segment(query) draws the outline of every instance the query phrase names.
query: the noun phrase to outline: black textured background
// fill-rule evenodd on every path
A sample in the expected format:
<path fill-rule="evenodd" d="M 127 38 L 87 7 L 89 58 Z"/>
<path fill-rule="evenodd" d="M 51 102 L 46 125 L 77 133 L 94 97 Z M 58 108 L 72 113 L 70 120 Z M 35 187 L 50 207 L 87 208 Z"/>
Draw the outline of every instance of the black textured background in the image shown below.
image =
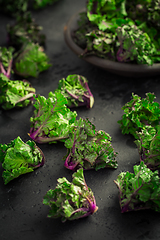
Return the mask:
<path fill-rule="evenodd" d="M 55 188 L 58 177 L 65 177 L 70 181 L 72 172 L 64 168 L 62 158 L 67 153 L 62 143 L 39 145 L 46 157 L 46 161 L 44 166 L 31 173 L 22 176 L 14 180 L 5 186 L 1 177 L 0 180 L 0 240 L 91 240 L 99 240 L 103 239 L 112 240 L 146 240 L 151 239 L 155 240 L 160 238 L 160 214 L 152 211 L 145 211 L 133 212 L 121 214 L 118 199 L 118 190 L 116 186 L 113 182 L 121 171 L 132 171 L 134 164 L 139 163 L 139 158 L 137 150 L 132 137 L 122 135 L 117 121 L 121 118 L 123 112 L 120 108 L 128 101 L 130 101 L 132 91 L 144 98 L 146 92 L 154 92 L 157 97 L 156 101 L 160 102 L 160 87 L 159 76 L 152 78 L 132 78 L 119 76 L 100 69 L 87 63 L 80 59 L 69 49 L 65 43 L 63 33 L 63 29 L 66 23 L 73 14 L 85 6 L 86 0 L 60 0 L 59 2 L 40 11 L 31 12 L 37 23 L 44 27 L 43 32 L 47 35 L 46 52 L 53 65 L 48 71 L 41 73 L 37 79 L 29 79 L 37 93 L 47 97 L 49 91 L 53 91 L 58 87 L 58 82 L 61 78 L 66 77 L 70 74 L 79 74 L 84 76 L 88 79 L 90 88 L 95 98 L 95 103 L 92 109 L 79 108 L 77 111 L 79 117 L 89 118 L 96 126 L 97 130 L 101 129 L 109 133 L 112 138 L 112 144 L 116 152 L 118 152 L 117 160 L 119 165 L 117 170 L 103 169 L 96 172 L 93 170 L 85 172 L 86 183 L 93 191 L 99 208 L 97 212 L 89 217 L 73 221 L 68 221 L 62 224 L 60 219 L 47 219 L 48 207 L 42 204 L 43 195 L 51 188 Z M 28 134 L 30 127 L 30 120 L 34 109 L 31 105 L 26 108 L 6 111 L 0 109 L 0 143 L 7 143 L 19 136 L 25 141 L 29 140 Z M 1 14 L 0 17 L 0 44 L 4 45 L 6 41 L 6 24 L 10 23 L 14 20 Z M 3 170 L 0 166 L 0 176 Z"/>

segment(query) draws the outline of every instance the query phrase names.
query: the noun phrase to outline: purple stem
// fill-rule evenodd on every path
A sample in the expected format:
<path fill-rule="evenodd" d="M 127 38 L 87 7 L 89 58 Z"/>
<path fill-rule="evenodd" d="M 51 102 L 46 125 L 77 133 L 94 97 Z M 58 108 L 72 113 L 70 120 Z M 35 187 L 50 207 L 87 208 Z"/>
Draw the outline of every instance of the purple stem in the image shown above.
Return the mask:
<path fill-rule="evenodd" d="M 30 130 L 29 134 L 28 135 L 35 141 L 37 140 L 37 136 L 39 133 L 39 129 L 41 128 L 39 128 L 35 131 L 34 132 L 34 128 L 33 126 Z"/>
<path fill-rule="evenodd" d="M 66 168 L 71 170 L 75 171 L 78 164 L 78 162 L 75 162 L 75 163 L 72 161 L 73 157 L 71 157 L 71 153 L 70 152 L 66 159 L 64 165 Z M 74 140 L 72 150 L 72 154 L 74 157 L 75 151 L 76 137 L 76 135 L 74 135 Z"/>
<path fill-rule="evenodd" d="M 37 137 L 39 133 L 43 127 L 46 123 L 48 119 L 51 116 L 48 116 L 41 126 L 36 130 L 35 131 L 34 127 L 31 128 L 29 133 L 28 135 L 35 141 L 39 143 L 47 143 L 51 141 L 55 141 L 58 140 L 67 138 L 65 137 L 55 137 L 51 138 L 47 137 Z M 54 110 L 56 103 L 51 110 L 50 114 L 51 113 L 52 114 Z M 40 107 L 38 113 L 37 117 L 41 116 L 40 115 L 40 112 L 41 108 Z"/>
<path fill-rule="evenodd" d="M 7 75 L 7 74 L 1 62 L 0 63 L 0 67 L 1 73 L 3 73 L 6 77 Z"/>
<path fill-rule="evenodd" d="M 64 165 L 67 169 L 69 169 L 73 171 L 75 171 L 78 164 L 78 162 L 73 163 L 75 162 L 73 162 L 71 156 L 70 158 L 71 154 L 70 152 L 66 159 Z"/>
<path fill-rule="evenodd" d="M 121 213 L 127 212 L 125 211 L 131 211 L 132 209 L 131 210 L 129 209 L 129 205 L 132 200 L 136 195 L 139 190 L 140 190 L 143 185 L 143 183 L 141 186 L 134 191 L 130 198 L 130 200 L 122 207 L 121 205 Z"/>
<path fill-rule="evenodd" d="M 78 96 L 72 93 L 67 89 L 65 89 L 68 94 L 73 98 L 78 101 L 78 106 L 86 106 L 88 108 L 92 108 L 94 101 L 93 95 L 92 94 L 89 88 L 87 81 L 84 79 L 85 80 L 81 80 L 83 79 L 82 76 L 78 76 L 78 79 L 80 83 L 86 90 L 83 94 L 82 99 L 83 97 L 83 102 L 82 102 L 78 100 L 79 98 Z M 74 105 L 73 105 L 69 107 L 74 107 Z"/>
<path fill-rule="evenodd" d="M 86 106 L 88 108 L 92 108 L 90 107 L 91 103 L 90 105 L 91 100 L 91 96 L 88 95 L 84 93 L 83 94 L 82 99 L 83 97 L 83 102 L 79 101 L 79 97 L 69 91 L 70 90 L 65 89 L 68 94 L 73 98 L 78 101 L 78 106 Z M 75 105 L 71 105 L 70 107 L 75 107 Z"/>
<path fill-rule="evenodd" d="M 3 66 L 2 62 L 0 62 L 0 67 L 1 73 L 2 73 L 8 78 L 10 78 L 11 71 L 12 65 L 12 61 L 13 61 L 11 58 L 7 71 L 7 73 L 4 67 Z"/>
<path fill-rule="evenodd" d="M 78 96 L 77 96 L 69 91 L 69 90 L 65 88 L 65 91 L 73 98 L 77 100 L 78 100 Z"/>
<path fill-rule="evenodd" d="M 34 93 L 30 93 L 26 95 L 18 100 L 16 103 L 17 105 L 17 103 L 25 101 L 27 99 L 28 99 L 32 100 Z"/>
<path fill-rule="evenodd" d="M 51 142 L 56 141 L 57 141 L 67 138 L 67 135 L 66 137 L 62 136 L 64 137 L 38 137 L 38 135 L 42 127 L 43 126 L 39 127 L 36 131 L 34 131 L 34 127 L 31 128 L 29 133 L 27 134 L 36 142 L 42 144 Z"/>
<path fill-rule="evenodd" d="M 93 214 L 94 213 L 98 210 L 98 207 L 96 205 L 95 198 L 93 199 L 93 203 L 87 196 L 86 198 L 89 204 L 89 207 L 88 208 L 84 207 L 78 209 L 73 212 L 74 215 L 76 213 L 82 211 L 87 212 L 78 218 L 81 218 L 86 217 Z"/>
<path fill-rule="evenodd" d="M 8 78 L 10 78 L 11 71 L 13 59 L 11 59 L 7 70 L 7 74 L 6 72 Z"/>

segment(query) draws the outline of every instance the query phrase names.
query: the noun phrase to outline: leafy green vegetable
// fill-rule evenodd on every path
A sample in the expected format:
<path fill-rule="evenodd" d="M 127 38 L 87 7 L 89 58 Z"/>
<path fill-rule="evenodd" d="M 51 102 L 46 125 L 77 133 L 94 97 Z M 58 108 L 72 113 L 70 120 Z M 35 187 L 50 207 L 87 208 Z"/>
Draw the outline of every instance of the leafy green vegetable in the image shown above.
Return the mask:
<path fill-rule="evenodd" d="M 30 104 L 33 99 L 33 95 L 35 94 L 35 90 L 28 81 L 24 80 L 23 81 L 19 80 L 11 80 L 3 74 L 1 72 L 0 77 L 0 104 L 2 108 L 6 110 L 11 109 L 15 107 L 24 107 Z"/>
<path fill-rule="evenodd" d="M 0 73 L 3 73 L 6 77 L 10 78 L 11 74 L 12 72 L 13 74 L 12 64 L 13 60 L 13 56 L 14 48 L 12 47 L 7 48 L 5 47 L 0 47 Z"/>
<path fill-rule="evenodd" d="M 49 143 L 58 141 L 62 141 L 66 138 L 68 137 L 69 130 L 74 123 L 77 116 L 77 115 L 76 111 L 72 112 L 66 105 L 67 103 L 67 99 L 59 92 L 50 92 L 47 99 L 43 96 L 39 95 L 35 96 L 35 100 L 34 107 L 35 107 L 34 116 L 30 118 L 31 126 L 29 136 L 35 141 L 39 143 L 44 143 L 49 142 Z"/>
<path fill-rule="evenodd" d="M 97 0 L 89 0 L 87 3 L 87 15 L 89 20 L 97 25 L 99 29 L 103 31 L 107 29 L 111 24 L 112 26 L 111 20 L 114 18 L 122 18 L 127 15 L 125 7 L 125 4 L 126 0 L 110 0 L 112 1 L 105 0 L 101 1 Z"/>
<path fill-rule="evenodd" d="M 153 57 L 156 53 L 156 47 L 155 47 L 147 33 L 142 31 L 135 25 L 129 26 L 131 25 L 125 25 L 121 27 L 118 27 L 116 30 L 118 39 L 119 47 L 118 51 L 117 52 L 117 56 L 116 56 L 119 62 L 128 62 L 133 61 L 138 63 L 139 64 L 144 64 L 153 65 L 153 61 L 154 61 Z"/>
<path fill-rule="evenodd" d="M 75 74 L 73 75 L 68 75 L 66 79 L 64 78 L 59 81 L 58 88 L 56 91 L 60 91 L 67 100 L 68 101 L 67 106 L 70 107 L 86 106 L 88 108 L 92 108 L 92 107 L 94 103 L 94 99 L 92 94 L 90 90 L 88 85 L 88 81 L 85 77 Z"/>
<path fill-rule="evenodd" d="M 160 1 L 158 0 L 153 0 L 149 2 L 151 3 L 150 4 L 148 8 L 148 21 L 149 21 L 154 25 L 158 27 L 160 27 Z"/>
<path fill-rule="evenodd" d="M 30 42 L 37 43 L 41 46 L 44 46 L 46 38 L 44 34 L 40 33 L 43 28 L 37 24 L 36 24 L 35 20 L 31 17 L 31 13 L 29 12 L 25 12 L 24 14 L 20 15 L 18 15 L 14 24 L 9 24 L 7 25 L 8 43 L 9 45 L 14 47 L 17 51 L 21 49 L 24 44 L 26 44 L 26 42 Z"/>
<path fill-rule="evenodd" d="M 134 173 L 126 172 L 122 172 L 118 175 L 117 180 L 114 181 L 117 186 L 119 190 L 119 198 L 121 210 L 122 213 L 130 211 L 133 211 L 147 209 L 151 209 L 155 211 L 160 211 L 160 179 L 158 175 L 158 171 L 156 171 L 152 172 L 144 163 L 145 162 L 141 162 L 140 165 L 136 165 L 133 167 L 134 171 Z"/>
<path fill-rule="evenodd" d="M 25 12 L 26 10 L 27 12 L 28 5 L 28 1 L 30 0 L 13 0 L 15 1 L 11 0 L 0 0 L 0 12 L 7 14 L 14 17 Z"/>
<path fill-rule="evenodd" d="M 134 20 L 134 21 L 138 19 L 140 21 L 147 21 L 148 10 L 149 10 L 151 2 L 154 2 L 154 0 L 136 0 L 133 2 L 127 0 L 126 3 L 126 9 L 128 16 Z"/>
<path fill-rule="evenodd" d="M 129 16 L 131 18 L 135 20 L 137 20 L 137 19 L 142 22 L 146 21 L 145 22 L 150 26 L 154 26 L 153 25 L 156 27 L 159 27 L 160 13 L 160 9 L 159 0 L 137 0 L 133 2 L 129 1 L 126 1 L 126 9 Z"/>
<path fill-rule="evenodd" d="M 39 9 L 43 8 L 48 5 L 51 5 L 58 1 L 59 0 L 34 0 L 33 4 L 33 8 L 35 9 Z"/>
<path fill-rule="evenodd" d="M 49 212 L 48 217 L 53 218 L 57 218 L 61 217 L 63 223 L 67 220 L 73 220 L 89 216 L 91 214 L 92 214 L 97 211 L 98 207 L 97 208 L 95 198 L 92 191 L 86 184 L 83 173 L 83 169 L 80 169 L 72 175 L 73 180 L 70 183 L 65 177 L 57 179 L 57 185 L 55 189 L 54 190 L 50 189 L 46 194 L 43 199 L 43 204 L 47 205 L 51 208 Z"/>
<path fill-rule="evenodd" d="M 115 159 L 117 153 L 115 153 L 113 148 L 111 144 L 111 139 L 110 135 L 103 131 L 102 130 L 98 131 L 96 130 L 94 125 L 87 119 L 83 119 L 81 118 L 75 122 L 74 126 L 71 129 L 68 139 L 65 140 L 65 146 L 67 149 L 67 155 L 64 157 L 65 161 L 65 167 L 69 169 L 74 171 L 78 168 L 89 169 L 94 169 L 98 170 L 102 168 L 117 168 L 118 165 L 116 160 Z"/>
<path fill-rule="evenodd" d="M 40 44 L 35 44 L 31 42 L 28 42 L 27 44 L 22 47 L 22 48 L 18 53 L 15 59 L 14 60 L 14 64 L 13 68 L 16 74 L 26 78 L 31 76 L 37 78 L 40 72 L 47 70 L 47 69 L 52 65 L 48 63 L 49 61 L 48 57 L 43 50 L 43 48 L 38 45 Z"/>
<path fill-rule="evenodd" d="M 118 121 L 119 124 L 122 131 L 122 134 L 132 134 L 138 140 L 138 136 L 137 132 L 141 131 L 142 128 L 146 125 L 156 126 L 159 125 L 160 121 L 160 107 L 159 103 L 154 101 L 156 97 L 155 97 L 154 93 L 146 93 L 146 98 L 140 99 L 142 98 L 132 92 L 132 97 L 131 101 L 125 104 L 122 108 L 123 111 L 124 109 L 124 113 L 121 120 Z"/>
<path fill-rule="evenodd" d="M 78 27 L 79 28 L 74 31 L 74 42 L 80 46 L 81 48 L 85 49 L 86 47 L 86 34 L 92 32 L 94 28 L 97 29 L 97 26 L 89 21 L 87 16 L 86 12 L 81 12 L 79 15 L 79 19 L 77 21 Z"/>
<path fill-rule="evenodd" d="M 156 126 L 157 130 L 153 127 L 149 125 L 150 126 L 146 125 L 148 126 L 144 126 L 140 132 L 138 132 L 139 139 L 135 140 L 135 144 L 137 145 L 140 156 L 140 161 L 144 161 L 144 162 L 147 166 L 149 168 L 152 170 L 154 170 L 159 169 L 160 165 L 160 125 Z"/>
<path fill-rule="evenodd" d="M 160 8 L 159 1 L 155 0 L 136 0 L 134 3 L 128 0 L 105 0 L 101 1 L 97 0 L 88 0 L 86 6 L 86 12 L 81 13 L 78 25 L 74 32 L 73 39 L 84 51 L 80 56 L 85 57 L 89 55 L 95 55 L 100 58 L 109 59 L 113 61 L 124 62 L 129 62 L 135 64 L 141 64 L 152 65 L 155 63 L 160 62 L 160 39 L 159 32 Z"/>
<path fill-rule="evenodd" d="M 47 70 L 51 65 L 49 62 L 49 58 L 48 57 L 44 51 L 43 47 L 41 47 L 45 45 L 45 35 L 41 33 L 42 27 L 35 23 L 34 19 L 31 17 L 31 13 L 30 12 L 26 12 L 21 15 L 17 15 L 16 21 L 14 25 L 8 24 L 7 27 L 8 39 L 8 43 L 9 45 L 14 47 L 15 51 L 13 57 L 13 69 L 16 74 L 26 78 L 32 76 L 30 77 L 35 77 L 37 78 L 40 72 Z"/>
<path fill-rule="evenodd" d="M 41 9 L 58 1 L 58 0 L 25 0 L 0 0 L 0 12 L 7 14 L 11 16 L 15 17 L 26 12 L 29 9 Z"/>
<path fill-rule="evenodd" d="M 9 183 L 12 180 L 20 176 L 20 175 L 32 172 L 37 168 L 43 165 L 45 160 L 44 156 L 42 152 L 36 145 L 34 141 L 29 140 L 25 144 L 19 136 L 18 137 L 7 144 L 0 144 L 0 162 L 1 162 L 4 169 L 2 176 L 5 184 Z"/>
<path fill-rule="evenodd" d="M 85 51 L 80 55 L 82 56 L 95 55 L 102 58 L 111 58 L 113 61 L 115 58 L 114 49 L 115 35 L 114 33 L 110 33 L 104 32 L 100 30 L 94 30 L 86 34 L 86 47 Z"/>

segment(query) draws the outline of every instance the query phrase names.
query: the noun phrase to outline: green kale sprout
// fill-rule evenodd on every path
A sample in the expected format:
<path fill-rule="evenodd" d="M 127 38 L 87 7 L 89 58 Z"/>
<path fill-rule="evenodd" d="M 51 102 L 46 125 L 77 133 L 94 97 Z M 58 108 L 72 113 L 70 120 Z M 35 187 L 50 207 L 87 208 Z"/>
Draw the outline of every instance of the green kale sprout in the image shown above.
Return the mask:
<path fill-rule="evenodd" d="M 98 170 L 102 168 L 111 168 L 115 169 L 119 166 L 115 158 L 117 154 L 114 150 L 111 143 L 111 139 L 110 135 L 106 133 L 107 132 L 101 130 L 97 131 L 95 128 L 95 125 L 90 122 L 89 119 L 84 119 L 80 118 L 79 120 L 75 121 L 74 125 L 71 129 L 68 137 L 65 141 L 65 146 L 67 149 L 67 153 L 65 157 L 63 158 L 65 162 L 64 166 L 69 169 L 74 171 L 78 169 L 79 168 L 88 169 L 93 169 Z"/>
<path fill-rule="evenodd" d="M 16 52 L 13 64 L 13 69 L 16 74 L 25 78 L 32 77 L 38 78 L 40 72 L 47 70 L 51 65 L 49 62 L 49 58 L 48 57 L 41 46 L 38 43 L 36 44 L 32 42 L 28 42 L 28 43 L 23 45 L 22 49 L 21 49 L 17 52 Z"/>
<path fill-rule="evenodd" d="M 152 171 L 157 170 L 160 168 L 160 125 L 159 125 L 155 128 L 149 125 L 147 125 L 143 127 L 141 131 L 137 133 L 138 135 L 138 139 L 134 141 L 138 148 L 138 150 L 140 157 L 140 161 L 143 161 L 146 165 L 146 166 L 152 170 Z"/>
<path fill-rule="evenodd" d="M 45 42 L 46 38 L 44 34 L 41 33 L 42 29 L 43 30 L 42 26 L 39 26 L 32 17 L 30 11 L 29 13 L 28 11 L 23 14 L 18 15 L 14 24 L 7 24 L 8 43 L 10 46 L 14 47 L 16 51 L 20 50 L 23 46 L 25 44 L 28 42 L 38 43 L 41 46 L 45 46 Z"/>
<path fill-rule="evenodd" d="M 118 175 L 117 180 L 113 180 L 117 186 L 119 190 L 119 200 L 121 209 L 121 213 L 123 213 L 131 211 L 135 211 L 139 210 L 150 209 L 155 211 L 160 212 L 160 200 L 159 202 L 160 194 L 160 180 L 159 175 L 157 170 L 153 172 L 146 166 L 144 162 L 140 162 L 140 164 L 138 165 L 134 165 L 133 170 L 134 168 L 134 173 L 126 172 L 122 172 Z"/>
<path fill-rule="evenodd" d="M 20 175 L 32 172 L 37 168 L 43 166 L 45 159 L 44 155 L 40 148 L 37 147 L 34 141 L 29 140 L 25 143 L 18 135 L 18 137 L 7 144 L 0 144 L 0 161 L 4 170 L 2 174 L 2 176 L 4 180 L 5 185 L 11 181 L 12 180 L 20 176 Z"/>
<path fill-rule="evenodd" d="M 67 102 L 67 99 L 59 92 L 51 92 L 48 94 L 48 98 L 44 98 L 46 97 L 40 95 L 36 96 L 34 96 L 35 100 L 34 106 L 35 108 L 33 116 L 30 118 L 31 126 L 30 130 L 29 135 L 35 142 L 42 143 L 55 143 L 58 141 L 64 141 L 64 139 L 68 138 L 69 131 L 71 127 L 74 123 L 76 119 L 77 115 L 77 111 L 72 111 L 66 106 Z"/>
<path fill-rule="evenodd" d="M 133 135 L 135 139 L 139 139 L 138 132 L 141 131 L 144 126 L 149 125 L 150 125 L 154 127 L 160 124 L 160 106 L 158 102 L 154 101 L 156 97 L 154 93 L 146 93 L 146 98 L 142 98 L 136 94 L 132 93 L 132 99 L 128 102 L 122 107 L 122 110 L 124 110 L 124 114 L 122 115 L 122 119 L 118 121 L 119 124 L 122 131 L 122 134 L 129 134 Z"/>
<path fill-rule="evenodd" d="M 92 108 L 94 103 L 94 99 L 93 94 L 92 94 L 88 85 L 88 80 L 83 76 L 76 74 L 72 74 L 74 75 L 68 75 L 66 79 L 64 78 L 63 78 L 60 80 L 59 81 L 58 88 L 54 91 L 60 91 L 67 100 L 67 106 L 70 108 L 74 107 L 85 106 L 88 108 Z"/>
<path fill-rule="evenodd" d="M 8 110 L 17 107 L 25 107 L 32 103 L 34 94 L 35 94 L 35 90 L 28 81 L 24 80 L 11 80 L 2 73 L 0 75 L 0 105 L 3 109 Z"/>
<path fill-rule="evenodd" d="M 70 183 L 65 177 L 57 179 L 57 185 L 55 189 L 54 190 L 52 189 L 48 190 L 46 194 L 43 199 L 43 204 L 49 206 L 50 210 L 48 216 L 50 218 L 61 218 L 62 222 L 64 222 L 67 220 L 73 220 L 86 217 L 94 213 L 99 209 L 97 208 L 95 198 L 92 191 L 87 185 L 84 178 L 83 169 L 80 169 L 72 175 L 73 180 Z"/>

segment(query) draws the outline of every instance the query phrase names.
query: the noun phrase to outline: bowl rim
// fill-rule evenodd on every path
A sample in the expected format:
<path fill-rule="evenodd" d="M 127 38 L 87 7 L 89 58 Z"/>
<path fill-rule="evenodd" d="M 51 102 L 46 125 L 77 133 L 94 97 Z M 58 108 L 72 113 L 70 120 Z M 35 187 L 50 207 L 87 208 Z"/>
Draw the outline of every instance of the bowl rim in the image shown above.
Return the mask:
<path fill-rule="evenodd" d="M 137 77 L 138 73 L 138 77 L 145 76 L 151 76 L 160 74 L 160 63 L 156 63 L 151 66 L 145 65 L 132 64 L 128 63 L 124 63 L 116 62 L 111 60 L 103 59 L 99 57 L 95 56 L 88 56 L 81 59 L 96 66 L 111 72 L 113 72 L 117 74 L 128 76 Z M 83 8 L 72 15 L 64 27 L 64 37 L 65 41 L 68 46 L 75 54 L 79 56 L 83 53 L 84 49 L 80 48 L 73 40 L 73 39 L 72 35 L 74 30 L 78 27 L 77 20 L 79 19 L 79 15 L 80 13 L 85 11 L 87 9 Z"/>

